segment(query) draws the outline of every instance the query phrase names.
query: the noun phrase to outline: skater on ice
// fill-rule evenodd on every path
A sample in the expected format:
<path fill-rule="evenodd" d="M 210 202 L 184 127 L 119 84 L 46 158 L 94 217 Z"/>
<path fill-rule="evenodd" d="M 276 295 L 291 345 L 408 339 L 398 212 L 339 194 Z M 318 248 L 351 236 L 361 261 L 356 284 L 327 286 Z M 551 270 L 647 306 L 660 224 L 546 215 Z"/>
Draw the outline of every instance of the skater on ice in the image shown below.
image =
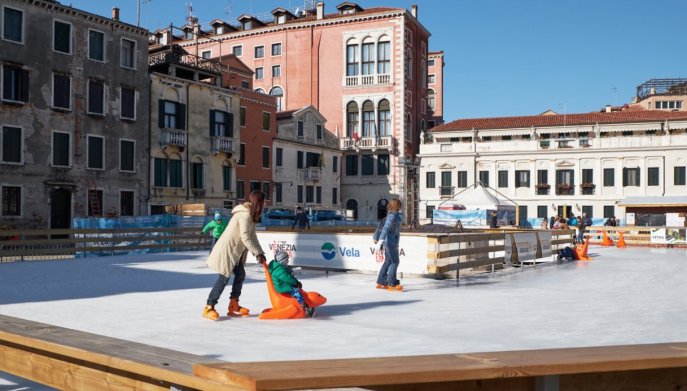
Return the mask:
<path fill-rule="evenodd" d="M 280 293 L 286 293 L 293 297 L 303 309 L 308 317 L 313 317 L 315 309 L 307 305 L 301 290 L 303 284 L 294 276 L 292 268 L 289 265 L 289 257 L 288 253 L 282 250 L 277 250 L 275 254 L 275 258 L 269 263 L 268 268 L 275 290 Z"/>
<path fill-rule="evenodd" d="M 249 316 L 249 309 L 239 306 L 239 299 L 245 277 L 245 264 L 248 251 L 256 256 L 258 263 L 264 264 L 266 260 L 264 252 L 259 243 L 256 233 L 256 224 L 260 219 L 266 196 L 262 191 L 256 190 L 249 195 L 249 201 L 235 207 L 232 211 L 232 217 L 225 231 L 213 248 L 207 261 L 208 267 L 219 275 L 208 297 L 206 305 L 203 311 L 203 317 L 213 320 L 219 320 L 219 313 L 214 309 L 232 274 L 234 275 L 227 316 Z"/>
<path fill-rule="evenodd" d="M 377 280 L 376 288 L 402 292 L 403 288 L 396 276 L 400 260 L 399 248 L 401 221 L 401 201 L 397 198 L 393 198 L 389 203 L 387 210 L 388 213 L 385 219 L 384 224 L 381 230 L 376 230 L 373 235 L 373 239 L 375 244 L 375 250 L 384 249 L 384 262 L 381 267 Z"/>
<path fill-rule="evenodd" d="M 202 230 L 202 234 L 206 234 L 208 231 L 212 230 L 212 234 L 213 238 L 212 243 L 210 250 L 211 251 L 214 246 L 219 239 L 226 228 L 228 223 L 222 216 L 219 211 L 216 211 L 214 215 L 214 220 L 210 221 Z"/>

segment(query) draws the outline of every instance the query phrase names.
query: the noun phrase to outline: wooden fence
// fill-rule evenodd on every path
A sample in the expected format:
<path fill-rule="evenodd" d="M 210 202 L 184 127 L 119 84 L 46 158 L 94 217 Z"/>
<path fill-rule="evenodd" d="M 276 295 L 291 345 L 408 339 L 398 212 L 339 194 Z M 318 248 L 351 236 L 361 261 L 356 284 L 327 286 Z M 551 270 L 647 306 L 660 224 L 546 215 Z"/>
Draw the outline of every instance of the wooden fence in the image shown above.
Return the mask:
<path fill-rule="evenodd" d="M 202 235 L 199 228 L 189 227 L 175 227 L 171 228 L 137 228 L 115 229 L 62 229 L 8 230 L 0 231 L 0 262 L 7 262 L 21 260 L 33 260 L 63 258 L 73 258 L 79 256 L 87 256 L 96 254 L 105 255 L 115 255 L 126 254 L 136 251 L 164 252 L 169 251 L 199 250 L 208 248 L 211 239 L 209 234 Z"/>

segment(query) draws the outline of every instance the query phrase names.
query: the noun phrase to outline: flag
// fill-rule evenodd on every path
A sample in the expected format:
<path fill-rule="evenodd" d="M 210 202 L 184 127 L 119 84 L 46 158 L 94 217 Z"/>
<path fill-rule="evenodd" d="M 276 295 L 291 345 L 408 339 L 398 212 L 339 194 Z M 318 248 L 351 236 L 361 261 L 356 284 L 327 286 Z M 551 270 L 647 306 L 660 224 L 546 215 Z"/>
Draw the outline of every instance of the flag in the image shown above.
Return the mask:
<path fill-rule="evenodd" d="M 356 143 L 358 142 L 359 138 L 358 133 L 356 132 L 353 133 L 353 138 Z"/>

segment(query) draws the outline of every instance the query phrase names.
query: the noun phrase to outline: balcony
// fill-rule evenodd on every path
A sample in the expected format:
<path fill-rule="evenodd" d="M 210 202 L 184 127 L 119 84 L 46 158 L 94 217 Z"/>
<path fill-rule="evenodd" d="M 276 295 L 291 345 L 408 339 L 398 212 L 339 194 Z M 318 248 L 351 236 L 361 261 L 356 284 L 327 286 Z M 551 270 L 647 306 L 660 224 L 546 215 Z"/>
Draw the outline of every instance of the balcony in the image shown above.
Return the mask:
<path fill-rule="evenodd" d="M 187 130 L 172 129 L 168 128 L 162 128 L 161 131 L 161 147 L 163 148 L 167 146 L 175 146 L 183 148 L 187 146 Z"/>
<path fill-rule="evenodd" d="M 536 194 L 539 195 L 549 195 L 550 189 L 550 185 L 546 183 L 540 183 L 536 185 Z"/>
<path fill-rule="evenodd" d="M 550 141 L 548 140 L 542 140 L 544 141 L 539 141 L 539 145 L 540 149 L 549 149 L 550 147 Z"/>
<path fill-rule="evenodd" d="M 321 174 L 321 169 L 318 167 L 311 167 L 304 169 L 304 179 L 307 181 L 316 182 L 320 180 Z"/>
<path fill-rule="evenodd" d="M 594 195 L 595 191 L 595 184 L 591 183 L 583 183 L 579 185 L 581 190 L 581 195 Z"/>
<path fill-rule="evenodd" d="M 178 64 L 205 71 L 217 74 L 221 74 L 221 65 L 218 60 L 207 59 L 197 56 L 188 53 L 177 45 L 175 46 L 154 52 L 149 54 L 149 67 L 154 67 L 167 64 Z"/>
<path fill-rule="evenodd" d="M 389 136 L 382 136 L 378 137 L 364 137 L 357 139 L 357 141 L 353 138 L 341 138 L 341 149 L 358 149 L 367 150 L 386 149 L 390 150 L 393 149 L 393 137 Z"/>
<path fill-rule="evenodd" d="M 558 184 L 556 187 L 556 195 L 573 195 L 575 194 L 574 190 L 574 186 L 567 184 L 563 183 L 565 184 Z"/>
<path fill-rule="evenodd" d="M 582 147 L 591 147 L 591 140 L 587 139 L 580 139 L 579 142 L 579 146 Z"/>
<path fill-rule="evenodd" d="M 212 136 L 211 140 L 212 144 L 212 154 L 216 154 L 222 152 L 226 153 L 230 155 L 233 154 L 233 139 L 231 138 L 219 136 Z"/>
<path fill-rule="evenodd" d="M 443 198 L 450 198 L 454 193 L 455 186 L 440 186 L 440 196 Z"/>
<path fill-rule="evenodd" d="M 370 86 L 390 84 L 391 82 L 391 74 L 378 74 L 376 75 L 366 75 L 346 76 L 345 78 L 344 85 L 347 87 Z"/>
<path fill-rule="evenodd" d="M 557 145 L 557 148 L 562 149 L 573 148 L 573 140 L 567 139 L 558 139 L 560 140 L 555 140 Z"/>

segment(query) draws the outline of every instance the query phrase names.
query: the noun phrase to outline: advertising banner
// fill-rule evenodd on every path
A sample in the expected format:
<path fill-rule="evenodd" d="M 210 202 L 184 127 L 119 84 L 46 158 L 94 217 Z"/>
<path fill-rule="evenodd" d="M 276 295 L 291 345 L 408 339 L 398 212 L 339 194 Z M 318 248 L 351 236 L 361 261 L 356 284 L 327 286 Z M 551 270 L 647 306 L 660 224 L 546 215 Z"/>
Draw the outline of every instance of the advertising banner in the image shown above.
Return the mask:
<path fill-rule="evenodd" d="M 268 261 L 272 259 L 275 251 L 280 249 L 289 253 L 292 266 L 305 266 L 336 269 L 342 269 L 366 271 L 378 271 L 381 265 L 375 258 L 372 234 L 313 234 L 274 232 L 258 232 L 257 234 L 261 245 L 265 251 Z M 400 262 L 398 271 L 408 273 L 423 274 L 427 272 L 427 239 L 423 236 L 406 236 L 402 235 L 400 241 Z"/>
<path fill-rule="evenodd" d="M 519 232 L 517 233 L 506 233 L 505 238 L 505 250 L 504 259 L 506 264 L 510 264 L 512 260 L 516 262 L 520 262 L 531 261 L 540 258 L 547 258 L 551 252 L 551 232 Z"/>

